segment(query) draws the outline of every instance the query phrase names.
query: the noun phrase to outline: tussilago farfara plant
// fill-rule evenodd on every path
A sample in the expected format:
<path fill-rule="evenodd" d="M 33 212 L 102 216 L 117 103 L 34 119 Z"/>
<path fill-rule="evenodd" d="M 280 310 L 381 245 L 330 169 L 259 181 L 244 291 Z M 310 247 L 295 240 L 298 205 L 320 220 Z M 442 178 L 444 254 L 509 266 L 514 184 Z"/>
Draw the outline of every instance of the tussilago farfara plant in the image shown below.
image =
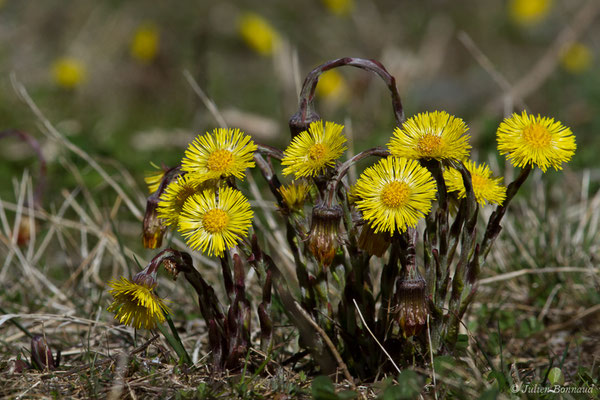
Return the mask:
<path fill-rule="evenodd" d="M 478 276 L 492 245 L 500 231 L 502 219 L 512 199 L 534 167 L 560 169 L 573 155 L 576 147 L 573 133 L 557 121 L 523 112 L 504 119 L 497 131 L 498 150 L 521 172 L 506 188 L 486 164 L 471 161 L 468 128 L 464 121 L 443 111 L 423 112 L 405 120 L 394 79 L 378 61 L 346 58 L 322 64 L 307 76 L 300 97 L 300 109 L 290 120 L 291 144 L 283 151 L 254 143 L 250 136 L 236 129 L 221 128 L 196 137 L 188 147 L 180 165 L 148 179 L 151 190 L 144 221 L 144 245 L 157 249 L 167 228 L 180 232 L 191 249 L 219 259 L 227 298 L 219 299 L 211 286 L 194 267 L 189 253 L 165 248 L 131 282 L 123 278 L 111 284 L 114 302 L 110 307 L 120 322 L 148 329 L 163 321 L 169 310 L 155 292 L 157 270 L 162 264 L 173 277 L 181 272 L 198 293 L 200 310 L 206 322 L 213 362 L 219 369 L 240 366 L 253 342 L 251 321 L 259 320 L 262 350 L 281 353 L 292 348 L 277 331 L 277 327 L 291 324 L 297 333 L 300 352 L 293 359 L 300 360 L 305 353 L 326 374 L 341 366 L 347 375 L 368 379 L 396 364 L 404 366 L 428 362 L 431 355 L 453 353 L 457 344 L 460 323 L 476 293 Z M 321 120 L 314 109 L 313 98 L 320 73 L 346 64 L 378 74 L 388 85 L 397 126 L 385 147 L 368 149 L 343 162 L 346 141 L 341 124 Z M 273 259 L 260 231 L 253 227 L 253 218 L 261 217 L 240 189 L 248 168 L 258 168 L 278 205 L 281 227 L 294 260 L 294 278 Z M 348 168 L 364 158 L 372 162 L 354 183 L 348 179 Z M 485 227 L 478 227 L 478 207 L 495 207 Z M 246 290 L 246 284 L 260 285 L 262 296 L 257 301 Z M 250 267 L 256 271 L 257 282 L 245 282 Z M 284 186 L 280 174 L 290 181 Z"/>

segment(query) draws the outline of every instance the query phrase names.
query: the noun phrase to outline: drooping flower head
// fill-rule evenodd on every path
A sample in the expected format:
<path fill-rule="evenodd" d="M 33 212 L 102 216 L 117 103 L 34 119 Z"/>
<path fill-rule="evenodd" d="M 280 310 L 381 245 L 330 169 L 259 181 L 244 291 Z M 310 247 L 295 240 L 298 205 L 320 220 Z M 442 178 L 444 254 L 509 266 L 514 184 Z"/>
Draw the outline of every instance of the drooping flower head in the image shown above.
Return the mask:
<path fill-rule="evenodd" d="M 169 308 L 165 305 L 163 300 L 156 295 L 153 290 L 157 283 L 148 275 L 143 276 L 143 279 L 135 279 L 141 275 L 139 274 L 131 281 L 123 277 L 119 281 L 115 280 L 109 283 L 111 290 L 109 290 L 114 299 L 113 303 L 108 307 L 108 311 L 116 313 L 115 317 L 121 324 L 130 325 L 138 329 L 152 329 L 156 326 L 157 322 L 161 323 L 165 321 L 165 315 L 170 312 Z"/>
<path fill-rule="evenodd" d="M 203 184 L 201 181 L 194 179 L 193 175 L 182 175 L 170 183 L 160 198 L 157 209 L 159 218 L 163 220 L 164 224 L 168 226 L 177 226 L 180 213 L 186 200 L 192 195 L 201 191 Z"/>
<path fill-rule="evenodd" d="M 470 136 L 466 134 L 468 128 L 462 119 L 453 116 L 443 111 L 420 113 L 408 119 L 401 128 L 397 127 L 394 132 L 394 136 L 388 144 L 391 154 L 398 157 L 404 157 L 412 159 L 435 159 L 439 160 L 448 159 L 461 160 L 468 156 L 471 147 L 468 142 Z"/>
<path fill-rule="evenodd" d="M 343 126 L 332 122 L 326 122 L 323 128 L 323 121 L 316 121 L 310 124 L 308 131 L 304 131 L 297 135 L 285 151 L 282 161 L 282 165 L 286 166 L 283 170 L 284 175 L 294 174 L 296 179 L 303 177 L 313 177 L 323 173 L 327 167 L 333 167 L 336 161 L 346 149 L 345 143 L 346 139 L 342 134 Z"/>
<path fill-rule="evenodd" d="M 226 186 L 218 191 L 212 190 L 205 190 L 201 193 L 195 194 L 188 198 L 179 217 L 179 229 L 189 246 L 195 250 L 199 250 L 210 255 L 222 256 L 225 250 L 233 248 L 241 238 L 247 235 L 253 215 L 249 202 L 240 191 Z"/>
<path fill-rule="evenodd" d="M 506 196 L 506 187 L 502 185 L 503 178 L 493 178 L 492 173 L 488 166 L 484 163 L 478 164 L 468 159 L 465 163 L 466 169 L 470 172 L 473 189 L 477 202 L 483 206 L 488 202 L 492 204 L 497 204 L 501 205 Z M 449 168 L 444 171 L 444 178 L 448 192 L 457 192 L 458 198 L 462 199 L 466 197 L 466 190 L 463 181 L 462 176 L 459 171 L 453 168 Z"/>
<path fill-rule="evenodd" d="M 377 233 L 383 231 L 388 232 L 391 236 L 395 231 L 403 232 L 409 227 L 413 227 L 431 210 L 431 203 L 436 194 L 436 185 L 430 172 L 415 160 L 391 156 L 366 169 L 356 183 L 355 195 L 360 199 L 355 203 L 363 214 L 363 218 L 367 220 Z"/>
<path fill-rule="evenodd" d="M 552 118 L 528 115 L 524 110 L 521 115 L 514 113 L 510 118 L 506 118 L 500 125 L 497 132 L 498 151 L 502 154 L 506 154 L 512 165 L 521 168 L 527 165 L 536 165 L 545 173 L 549 166 L 557 170 L 562 169 L 562 163 L 570 160 L 574 154 L 576 147 L 575 138 L 571 130 Z"/>
<path fill-rule="evenodd" d="M 249 136 L 237 129 L 227 129 L 219 128 L 210 133 L 197 136 L 188 147 L 182 160 L 182 170 L 195 176 L 195 178 L 202 181 L 224 177 L 233 176 L 239 179 L 243 179 L 245 170 L 255 166 L 253 159 L 253 154 L 257 147 Z"/>

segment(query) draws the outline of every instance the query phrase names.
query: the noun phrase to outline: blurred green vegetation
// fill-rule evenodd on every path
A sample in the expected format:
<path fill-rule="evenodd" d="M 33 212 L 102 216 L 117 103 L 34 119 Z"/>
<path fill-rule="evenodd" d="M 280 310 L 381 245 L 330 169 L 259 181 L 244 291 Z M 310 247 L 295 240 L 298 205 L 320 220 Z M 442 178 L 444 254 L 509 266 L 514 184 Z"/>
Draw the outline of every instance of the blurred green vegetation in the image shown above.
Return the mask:
<path fill-rule="evenodd" d="M 297 86 L 310 69 L 327 60 L 347 56 L 379 59 L 396 78 L 407 115 L 427 110 L 443 109 L 464 119 L 469 125 L 480 158 L 485 159 L 495 150 L 495 131 L 504 114 L 503 91 L 458 37 L 464 31 L 491 62 L 495 70 L 511 84 L 517 84 L 554 47 L 556 38 L 579 22 L 578 15 L 588 0 L 537 0 L 548 9 L 529 10 L 535 18 L 514 14 L 520 0 L 462 1 L 330 1 L 282 2 L 273 0 L 201 2 L 186 0 L 176 2 L 61 1 L 29 2 L 0 0 L 0 130 L 17 129 L 29 132 L 40 141 L 49 162 L 49 188 L 56 188 L 73 183 L 56 162 L 61 156 L 80 162 L 48 141 L 40 130 L 40 122 L 17 96 L 11 85 L 11 73 L 26 86 L 33 99 L 54 125 L 73 142 L 98 158 L 119 162 L 141 183 L 150 161 L 175 165 L 192 137 L 218 125 L 184 78 L 183 71 L 188 70 L 225 116 L 228 123 L 240 127 L 264 143 L 285 147 L 288 139 L 287 120 L 295 110 Z M 591 23 L 577 39 L 584 50 L 570 53 L 566 62 L 561 49 L 547 78 L 522 100 L 530 112 L 555 117 L 571 128 L 577 136 L 578 150 L 569 169 L 598 168 L 595 150 L 600 144 L 595 133 L 600 127 L 600 70 L 593 67 L 598 57 L 600 25 Z M 356 148 L 385 144 L 394 125 L 388 93 L 382 82 L 360 70 L 340 69 L 342 90 L 323 91 L 317 103 L 322 117 L 342 123 L 350 122 Z M 4 139 L 0 145 L 0 179 L 7 183 L 26 167 L 35 171 L 33 153 L 14 139 Z M 253 50 L 239 33 L 239 19 L 249 12 L 257 14 L 270 27 L 278 45 L 266 54 Z M 82 73 L 69 88 L 57 78 L 56 62 L 65 59 L 77 62 Z M 0 188 L 2 197 L 13 191 L 8 183 Z M 137 35 L 143 36 L 136 52 L 131 46 Z M 523 104 L 516 98 L 513 108 L 519 112 Z M 340 12 L 328 5 L 332 3 L 343 4 Z M 144 37 L 143 28 L 152 31 Z"/>

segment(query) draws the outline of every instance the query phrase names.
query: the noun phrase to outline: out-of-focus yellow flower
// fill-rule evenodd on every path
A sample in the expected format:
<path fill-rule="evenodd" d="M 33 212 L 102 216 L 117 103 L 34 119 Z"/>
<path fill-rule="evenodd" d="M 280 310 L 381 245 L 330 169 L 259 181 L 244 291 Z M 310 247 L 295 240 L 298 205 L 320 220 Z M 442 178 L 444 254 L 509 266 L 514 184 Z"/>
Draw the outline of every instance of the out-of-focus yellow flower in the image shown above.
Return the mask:
<path fill-rule="evenodd" d="M 240 35 L 249 47 L 258 53 L 266 56 L 272 54 L 275 49 L 279 44 L 281 40 L 279 34 L 271 25 L 268 21 L 256 13 L 248 12 L 242 15 L 238 21 L 238 31 Z"/>
<path fill-rule="evenodd" d="M 0 8 L 2 8 L 4 6 L 5 2 L 5 0 L 0 0 Z"/>
<path fill-rule="evenodd" d="M 322 0 L 322 2 L 327 9 L 332 13 L 336 15 L 347 15 L 351 13 L 354 7 L 354 0 Z"/>
<path fill-rule="evenodd" d="M 133 58 L 142 63 L 148 64 L 155 59 L 157 54 L 158 54 L 160 38 L 158 29 L 156 25 L 152 23 L 144 23 L 138 27 L 133 36 L 130 46 L 130 53 Z"/>
<path fill-rule="evenodd" d="M 55 82 L 60 86 L 68 89 L 72 89 L 80 85 L 86 79 L 86 68 L 82 61 L 71 57 L 64 57 L 55 61 L 52 67 L 52 74 Z"/>
<path fill-rule="evenodd" d="M 344 78 L 340 73 L 335 70 L 331 70 L 324 73 L 320 76 L 318 84 L 316 89 L 317 95 L 329 100 L 341 100 L 346 96 L 348 87 L 346 82 Z"/>
<path fill-rule="evenodd" d="M 562 53 L 560 61 L 563 68 L 569 72 L 576 74 L 583 72 L 590 68 L 592 61 L 592 54 L 589 48 L 584 44 L 577 42 L 568 48 Z"/>
<path fill-rule="evenodd" d="M 552 6 L 552 0 L 511 0 L 509 4 L 509 16 L 514 22 L 525 25 L 531 25 L 541 21 L 547 16 Z"/>

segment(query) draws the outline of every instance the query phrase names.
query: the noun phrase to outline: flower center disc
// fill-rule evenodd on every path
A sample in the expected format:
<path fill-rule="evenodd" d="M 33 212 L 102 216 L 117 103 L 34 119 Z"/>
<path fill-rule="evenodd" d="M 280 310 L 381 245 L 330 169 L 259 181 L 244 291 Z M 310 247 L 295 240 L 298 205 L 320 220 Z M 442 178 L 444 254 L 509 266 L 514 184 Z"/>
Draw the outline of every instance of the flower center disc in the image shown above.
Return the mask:
<path fill-rule="evenodd" d="M 387 184 L 384 188 L 381 195 L 381 199 L 383 203 L 386 207 L 393 208 L 397 208 L 407 203 L 409 199 L 410 195 L 410 189 L 409 185 L 403 182 L 394 181 Z"/>
<path fill-rule="evenodd" d="M 226 228 L 229 222 L 229 218 L 226 212 L 222 210 L 218 209 L 212 209 L 205 213 L 202 219 L 202 223 L 205 230 L 210 233 L 213 234 L 221 232 Z"/>
<path fill-rule="evenodd" d="M 526 143 L 531 146 L 538 149 L 547 147 L 551 141 L 551 136 L 546 128 L 538 124 L 533 124 L 523 130 L 523 137 Z"/>
<path fill-rule="evenodd" d="M 233 164 L 234 158 L 232 153 L 228 150 L 220 149 L 222 150 L 217 150 L 210 155 L 207 162 L 207 168 L 211 171 L 225 171 Z"/>
<path fill-rule="evenodd" d="M 320 143 L 315 143 L 309 150 L 309 155 L 310 159 L 315 161 L 323 158 L 327 151 L 327 149 L 324 145 Z"/>
<path fill-rule="evenodd" d="M 423 154 L 427 155 L 431 155 L 439 153 L 439 148 L 440 150 L 442 144 L 442 140 L 439 136 L 431 134 L 426 134 L 418 140 L 417 147 L 419 151 Z"/>

